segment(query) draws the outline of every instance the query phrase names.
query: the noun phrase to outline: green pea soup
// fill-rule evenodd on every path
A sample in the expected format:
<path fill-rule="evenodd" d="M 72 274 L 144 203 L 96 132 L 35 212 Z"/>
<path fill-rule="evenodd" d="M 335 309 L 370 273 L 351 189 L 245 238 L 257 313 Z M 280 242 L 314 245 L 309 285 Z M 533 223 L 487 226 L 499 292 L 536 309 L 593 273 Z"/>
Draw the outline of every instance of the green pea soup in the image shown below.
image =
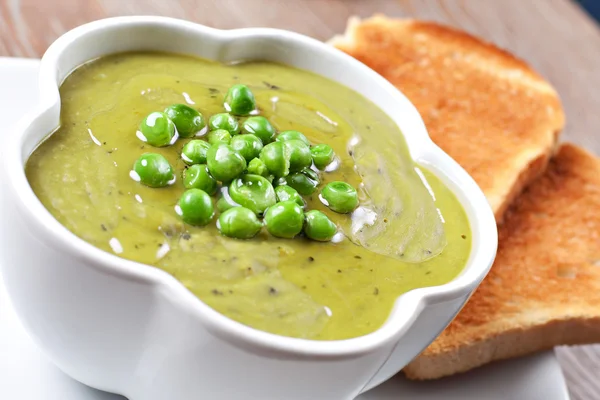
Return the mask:
<path fill-rule="evenodd" d="M 336 340 L 361 336 L 376 330 L 385 322 L 398 296 L 415 288 L 445 284 L 457 276 L 465 266 L 472 246 L 468 220 L 460 202 L 438 178 L 412 162 L 399 127 L 381 110 L 359 94 L 335 82 L 309 72 L 270 62 L 251 62 L 228 65 L 187 56 L 159 53 L 124 53 L 101 58 L 75 69 L 61 85 L 61 125 L 31 155 L 26 166 L 27 178 L 36 195 L 57 220 L 80 238 L 107 252 L 165 270 L 210 307 L 243 324 L 280 335 L 318 340 Z M 264 228 L 254 239 L 242 240 L 221 236 L 216 227 L 218 211 L 210 224 L 198 228 L 184 223 L 174 209 L 185 190 L 181 173 L 186 166 L 180 155 L 184 145 L 195 138 L 181 138 L 171 146 L 155 148 L 135 137 L 139 123 L 150 113 L 181 102 L 201 112 L 207 122 L 212 115 L 225 112 L 222 101 L 233 84 L 246 84 L 254 93 L 258 110 L 280 132 L 290 130 L 302 132 L 312 144 L 328 144 L 337 156 L 330 171 L 323 171 L 318 189 L 306 198 L 307 210 L 322 210 L 340 229 L 333 242 L 312 241 L 305 238 L 281 239 L 269 235 Z M 164 188 L 149 188 L 133 180 L 129 174 L 136 159 L 146 152 L 160 153 L 169 161 L 176 175 L 176 183 Z M 318 195 L 327 182 L 346 181 L 359 190 L 360 207 L 351 214 L 337 214 L 328 209 Z M 248 117 L 236 117 L 241 127 Z"/>

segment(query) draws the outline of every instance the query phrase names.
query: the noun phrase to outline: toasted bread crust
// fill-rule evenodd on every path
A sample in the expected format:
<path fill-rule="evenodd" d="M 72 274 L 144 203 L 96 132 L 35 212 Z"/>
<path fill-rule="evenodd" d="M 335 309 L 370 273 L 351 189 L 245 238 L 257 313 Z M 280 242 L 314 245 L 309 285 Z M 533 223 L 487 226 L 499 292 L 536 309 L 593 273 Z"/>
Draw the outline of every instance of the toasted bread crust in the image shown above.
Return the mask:
<path fill-rule="evenodd" d="M 484 342 L 457 347 L 453 352 L 433 355 L 423 354 L 415 359 L 403 371 L 410 380 L 431 380 L 468 371 L 494 361 L 518 357 L 554 348 L 558 344 L 577 345 L 595 343 L 600 339 L 600 317 L 587 318 L 587 317 L 551 321 L 539 326 L 518 328 L 508 330 L 497 336 L 488 339 Z"/>
<path fill-rule="evenodd" d="M 499 222 L 507 207 L 527 185 L 543 172 L 555 148 L 558 135 L 566 122 L 557 92 L 526 64 L 505 51 L 462 32 L 430 22 L 388 19 L 380 15 L 360 22 L 357 18 L 350 20 L 346 34 L 332 39 L 331 43 L 377 71 L 401 90 L 415 105 L 423 118 L 432 139 L 470 173 L 485 193 Z"/>
<path fill-rule="evenodd" d="M 555 346 L 600 342 L 600 160 L 578 147 L 567 144 L 562 146 L 549 165 L 548 171 L 522 194 L 508 212 L 504 223 L 499 230 L 500 241 L 497 258 L 491 271 L 453 322 L 424 352 L 405 368 L 406 375 L 413 379 L 432 379 L 468 370 L 492 361 L 519 356 Z"/>

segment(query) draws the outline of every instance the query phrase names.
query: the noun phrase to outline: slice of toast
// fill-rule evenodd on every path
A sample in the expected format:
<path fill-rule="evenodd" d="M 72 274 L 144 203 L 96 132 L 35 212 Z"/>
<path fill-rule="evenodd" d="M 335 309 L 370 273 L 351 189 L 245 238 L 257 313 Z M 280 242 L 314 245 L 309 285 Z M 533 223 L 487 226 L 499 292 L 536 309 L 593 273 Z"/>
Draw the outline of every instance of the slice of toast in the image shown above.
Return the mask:
<path fill-rule="evenodd" d="M 404 369 L 410 379 L 432 379 L 465 371 L 495 360 L 510 358 L 557 346 L 600 342 L 600 159 L 573 145 L 565 144 L 550 162 L 548 170 L 523 193 L 509 210 L 499 231 L 499 248 L 495 263 L 487 277 L 452 323 L 424 352 Z"/>
<path fill-rule="evenodd" d="M 345 34 L 332 39 L 330 43 L 368 65 L 398 87 L 416 106 L 423 118 L 432 139 L 469 172 L 485 193 L 499 221 L 507 207 L 527 185 L 543 172 L 555 148 L 557 137 L 564 125 L 564 114 L 557 94 L 552 87 L 524 63 L 506 52 L 462 32 L 433 23 L 410 20 L 398 20 L 377 16 L 365 20 L 351 19 Z"/>

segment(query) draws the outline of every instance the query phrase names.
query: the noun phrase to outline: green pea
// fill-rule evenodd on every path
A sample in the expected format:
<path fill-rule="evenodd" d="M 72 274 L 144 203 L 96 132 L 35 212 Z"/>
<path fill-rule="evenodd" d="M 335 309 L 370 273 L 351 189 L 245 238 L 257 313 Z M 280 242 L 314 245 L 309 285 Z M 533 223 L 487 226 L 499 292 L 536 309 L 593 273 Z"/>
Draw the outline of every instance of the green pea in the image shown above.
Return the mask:
<path fill-rule="evenodd" d="M 275 128 L 271 124 L 268 119 L 263 116 L 253 116 L 246 119 L 242 125 L 242 129 L 245 133 L 252 134 L 256 136 L 261 140 L 263 144 L 267 144 L 272 142 L 276 134 Z"/>
<path fill-rule="evenodd" d="M 162 155 L 155 153 L 145 153 L 136 160 L 130 173 L 131 178 L 143 184 L 143 185 L 155 188 L 164 187 L 173 184 L 176 179 L 172 168 L 167 159 Z"/>
<path fill-rule="evenodd" d="M 312 162 L 312 158 L 309 146 L 300 140 L 295 139 L 291 139 L 283 142 L 283 144 L 287 150 L 289 154 L 290 158 L 290 172 L 296 172 L 310 166 Z"/>
<path fill-rule="evenodd" d="M 196 188 L 204 191 L 210 195 L 214 194 L 217 189 L 217 181 L 209 172 L 207 165 L 203 164 L 196 164 L 184 170 L 183 175 L 183 184 L 186 189 Z"/>
<path fill-rule="evenodd" d="M 268 180 L 258 175 L 247 174 L 233 180 L 229 186 L 229 194 L 232 200 L 244 207 L 248 208 L 257 214 L 262 214 L 269 207 L 276 203 L 276 196 L 272 185 Z"/>
<path fill-rule="evenodd" d="M 293 188 L 285 184 L 275 187 L 275 192 L 278 202 L 287 201 L 291 200 L 295 202 L 299 205 L 304 208 L 305 204 L 303 199 L 299 193 Z"/>
<path fill-rule="evenodd" d="M 230 144 L 234 150 L 238 151 L 248 162 L 257 157 L 258 157 L 263 147 L 262 141 L 256 136 L 251 134 L 242 134 L 232 138 Z"/>
<path fill-rule="evenodd" d="M 311 195 L 316 189 L 320 182 L 318 174 L 309 168 L 306 168 L 301 171 L 291 174 L 286 177 L 286 183 L 290 186 L 296 190 L 302 195 Z"/>
<path fill-rule="evenodd" d="M 264 162 L 262 161 L 258 158 L 253 158 L 249 163 L 247 169 L 248 174 L 258 175 L 263 177 L 268 178 L 269 174 L 269 172 Z"/>
<path fill-rule="evenodd" d="M 178 135 L 174 124 L 165 113 L 159 112 L 153 112 L 146 116 L 142 121 L 136 134 L 139 139 L 155 147 L 162 147 L 174 144 L 178 137 Z"/>
<path fill-rule="evenodd" d="M 181 157 L 184 162 L 188 165 L 199 164 L 205 164 L 207 151 L 210 147 L 210 144 L 202 140 L 196 140 L 192 140 L 185 144 L 182 150 Z"/>
<path fill-rule="evenodd" d="M 305 144 L 310 147 L 310 142 L 306 137 L 305 135 L 298 131 L 290 130 L 289 131 L 285 131 L 280 133 L 275 140 L 280 141 L 297 140 L 301 140 Z"/>
<path fill-rule="evenodd" d="M 204 118 L 201 113 L 185 104 L 173 104 L 165 109 L 164 112 L 174 124 L 180 137 L 187 138 L 201 134 L 206 127 L 206 123 Z"/>
<path fill-rule="evenodd" d="M 290 156 L 287 148 L 284 146 L 282 142 L 274 142 L 265 146 L 260 153 L 260 159 L 266 166 L 270 173 L 277 177 L 284 177 L 289 174 L 290 160 Z"/>
<path fill-rule="evenodd" d="M 184 222 L 196 226 L 202 226 L 208 224 L 212 219 L 214 215 L 214 209 L 211 198 L 207 193 L 199 189 L 193 188 L 184 192 L 175 208 L 177 214 L 181 216 Z"/>
<path fill-rule="evenodd" d="M 236 118 L 231 115 L 227 113 L 220 113 L 212 115 L 209 119 L 209 130 L 214 130 L 223 129 L 227 131 L 232 135 L 239 134 L 239 124 Z"/>
<path fill-rule="evenodd" d="M 222 129 L 218 129 L 216 130 L 210 131 L 207 136 L 207 138 L 208 142 L 212 145 L 220 143 L 229 144 L 231 140 L 231 134 L 226 130 Z"/>
<path fill-rule="evenodd" d="M 257 109 L 254 95 L 247 86 L 240 84 L 236 84 L 231 87 L 225 97 L 224 102 L 224 108 L 229 112 L 235 115 L 243 116 L 248 115 Z"/>
<path fill-rule="evenodd" d="M 249 209 L 242 207 L 235 207 L 227 210 L 220 215 L 217 226 L 222 235 L 239 239 L 249 239 L 253 237 L 261 230 L 262 224 L 258 219 L 255 213 Z"/>
<path fill-rule="evenodd" d="M 280 202 L 267 209 L 264 219 L 266 227 L 269 233 L 274 236 L 284 238 L 293 238 L 302 231 L 304 220 L 304 216 L 302 208 L 294 201 L 291 200 Z"/>
<path fill-rule="evenodd" d="M 310 150 L 312 157 L 314 163 L 317 169 L 323 170 L 333 161 L 335 154 L 333 150 L 330 145 L 324 144 L 320 144 L 313 146 Z"/>
<path fill-rule="evenodd" d="M 305 218 L 304 233 L 309 238 L 318 241 L 330 241 L 337 231 L 337 227 L 323 212 L 316 210 L 311 210 L 305 213 Z"/>
<path fill-rule="evenodd" d="M 207 164 L 211 175 L 221 182 L 228 182 L 241 175 L 246 168 L 246 160 L 230 146 L 226 144 L 218 144 L 211 146 L 207 152 Z"/>
<path fill-rule="evenodd" d="M 323 203 L 332 210 L 339 213 L 348 213 L 353 211 L 358 205 L 358 195 L 356 189 L 346 182 L 336 181 L 329 183 L 323 188 L 319 197 Z"/>

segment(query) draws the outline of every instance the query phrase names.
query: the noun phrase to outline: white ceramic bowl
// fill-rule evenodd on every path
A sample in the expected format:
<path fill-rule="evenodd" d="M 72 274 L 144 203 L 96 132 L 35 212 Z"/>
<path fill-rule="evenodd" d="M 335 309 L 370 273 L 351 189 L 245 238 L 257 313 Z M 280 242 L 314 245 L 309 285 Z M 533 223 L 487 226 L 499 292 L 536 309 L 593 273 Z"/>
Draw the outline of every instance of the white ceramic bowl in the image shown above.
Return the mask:
<path fill-rule="evenodd" d="M 125 395 L 132 400 L 242 399 L 247 400 L 351 399 L 395 374 L 432 341 L 451 320 L 487 273 L 496 254 L 497 232 L 493 214 L 482 192 L 460 166 L 433 144 L 415 107 L 386 80 L 359 62 L 332 47 L 299 34 L 273 29 L 246 29 L 222 31 L 178 20 L 158 17 L 121 17 L 93 22 L 66 33 L 49 48 L 41 62 L 40 80 L 41 102 L 16 128 L 3 147 L 2 190 L 6 192 L 0 227 L 7 242 L 2 243 L 0 260 L 7 289 L 24 326 L 47 356 L 67 374 L 92 387 Z M 393 118 L 404 133 L 413 159 L 439 176 L 457 195 L 468 214 L 473 236 L 472 254 L 463 273 L 447 285 L 414 290 L 399 297 L 387 322 L 378 331 L 356 339 L 322 342 L 283 337 L 249 328 L 219 314 L 201 302 L 170 275 L 158 269 L 127 260 L 102 251 L 76 237 L 56 221 L 35 196 L 26 179 L 23 166 L 34 148 L 59 125 L 60 105 L 58 86 L 77 65 L 111 53 L 134 50 L 157 50 L 191 54 L 224 62 L 256 59 L 276 61 L 312 71 L 348 86 L 367 97 Z"/>

